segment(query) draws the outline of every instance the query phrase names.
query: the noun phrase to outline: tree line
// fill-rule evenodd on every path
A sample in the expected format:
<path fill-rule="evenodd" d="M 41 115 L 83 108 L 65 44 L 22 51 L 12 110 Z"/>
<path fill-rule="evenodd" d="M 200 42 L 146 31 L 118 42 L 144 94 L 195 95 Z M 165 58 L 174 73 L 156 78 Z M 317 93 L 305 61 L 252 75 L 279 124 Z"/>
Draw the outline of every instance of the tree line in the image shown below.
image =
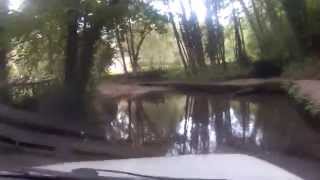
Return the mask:
<path fill-rule="evenodd" d="M 185 72 L 192 75 L 216 65 L 221 65 L 226 71 L 229 60 L 225 57 L 228 49 L 226 45 L 227 37 L 227 31 L 231 30 L 232 48 L 235 62 L 242 66 L 249 66 L 255 59 L 262 60 L 276 60 L 280 63 L 302 59 L 306 56 L 313 55 L 319 55 L 320 19 L 320 3 L 316 0 L 202 0 L 206 8 L 206 16 L 204 24 L 200 22 L 191 0 L 70 0 L 66 1 L 60 0 L 25 0 L 19 11 L 9 10 L 9 0 L 0 0 L 0 81 L 7 82 L 8 76 L 22 72 L 28 76 L 36 78 L 40 73 L 42 77 L 54 77 L 61 80 L 68 95 L 75 99 L 81 99 L 85 93 L 91 80 L 104 74 L 106 67 L 110 66 L 115 56 L 119 55 L 125 73 L 129 73 L 129 65 L 135 74 L 141 70 L 140 64 L 142 47 L 148 36 L 155 32 L 162 34 L 172 31 L 173 37 Z M 225 9 L 229 9 L 229 23 L 225 26 L 221 14 Z M 162 3 L 166 10 L 162 12 L 153 5 L 154 2 Z M 173 4 L 179 4 L 179 12 L 174 11 Z M 250 53 L 253 48 L 257 57 L 253 57 Z"/>

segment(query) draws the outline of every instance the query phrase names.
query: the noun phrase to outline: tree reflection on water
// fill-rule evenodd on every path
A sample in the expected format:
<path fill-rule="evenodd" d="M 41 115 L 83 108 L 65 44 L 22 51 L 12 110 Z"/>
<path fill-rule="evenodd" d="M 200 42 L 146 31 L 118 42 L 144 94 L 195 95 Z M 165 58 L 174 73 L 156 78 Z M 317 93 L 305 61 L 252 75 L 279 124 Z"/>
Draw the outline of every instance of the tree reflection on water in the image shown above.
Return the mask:
<path fill-rule="evenodd" d="M 235 153 L 256 154 L 273 153 L 278 152 L 288 154 L 298 152 L 304 152 L 306 156 L 315 155 L 309 150 L 311 145 L 320 142 L 320 137 L 317 132 L 309 128 L 304 119 L 289 103 L 285 96 L 277 95 L 273 95 L 245 96 L 232 98 L 227 95 L 218 95 L 214 96 L 202 95 L 160 94 L 162 95 L 155 95 L 151 98 L 145 97 L 130 100 L 126 99 L 119 100 L 114 118 L 106 123 L 105 130 L 107 140 L 116 143 L 127 145 L 138 149 L 149 148 L 150 151 L 154 151 L 160 156 L 165 155 L 170 156 L 174 155 L 193 154 L 222 153 Z"/>

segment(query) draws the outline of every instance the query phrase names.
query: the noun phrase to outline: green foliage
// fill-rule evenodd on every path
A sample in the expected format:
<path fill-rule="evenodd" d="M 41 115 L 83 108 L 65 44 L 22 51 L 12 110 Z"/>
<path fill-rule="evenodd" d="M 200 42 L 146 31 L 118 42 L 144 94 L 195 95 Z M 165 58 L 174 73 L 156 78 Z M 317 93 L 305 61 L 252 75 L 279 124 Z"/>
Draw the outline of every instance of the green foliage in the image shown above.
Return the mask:
<path fill-rule="evenodd" d="M 101 41 L 97 43 L 97 51 L 95 54 L 93 67 L 91 71 L 91 82 L 90 80 L 91 85 L 88 87 L 97 87 L 95 86 L 99 81 L 100 83 L 101 78 L 106 76 L 108 72 L 110 67 L 113 63 L 113 58 L 115 55 L 115 50 L 108 41 L 105 41 L 101 40 Z"/>
<path fill-rule="evenodd" d="M 44 20 L 46 23 L 31 32 L 25 34 L 19 38 L 15 38 L 12 44 L 12 58 L 9 63 L 11 68 L 11 78 L 18 79 L 23 77 L 27 77 L 35 80 L 53 78 L 58 78 L 62 76 L 63 66 L 63 60 L 64 40 L 62 36 L 62 30 L 56 21 L 52 20 Z"/>
<path fill-rule="evenodd" d="M 254 0 L 255 4 L 254 8 L 250 9 L 247 19 L 249 22 L 252 33 L 247 39 L 252 42 L 253 40 L 257 42 L 252 45 L 248 47 L 255 47 L 257 54 L 256 59 L 286 59 L 296 57 L 299 55 L 299 50 L 297 44 L 297 39 L 294 34 L 291 26 L 286 16 L 281 2 L 274 0 Z"/>
<path fill-rule="evenodd" d="M 136 53 L 142 71 L 152 71 L 160 69 L 166 72 L 162 77 L 170 79 L 213 80 L 231 79 L 237 76 L 246 77 L 249 73 L 250 67 L 241 68 L 234 65 L 234 27 L 230 23 L 223 26 L 224 34 L 225 54 L 228 65 L 227 70 L 220 66 L 215 66 L 203 69 L 199 73 L 192 77 L 187 74 L 182 70 L 178 51 L 172 30 L 168 26 L 168 18 L 160 13 L 149 1 L 133 0 L 108 0 L 104 1 L 96 0 L 81 0 L 78 6 L 75 0 L 52 0 L 48 1 L 40 0 L 26 0 L 20 12 L 5 13 L 5 16 L 0 16 L 0 25 L 5 27 L 6 31 L 0 30 L 0 47 L 9 47 L 9 66 L 11 79 L 25 79 L 38 80 L 52 78 L 63 79 L 64 75 L 65 52 L 68 23 L 72 13 L 78 13 L 80 17 L 78 21 L 78 34 L 81 42 L 86 30 L 99 26 L 101 33 L 100 37 L 95 44 L 95 52 L 93 60 L 93 67 L 91 71 L 92 79 L 97 80 L 106 73 L 108 69 L 115 59 L 114 55 L 116 50 L 114 32 L 115 28 L 119 28 L 123 45 L 131 28 L 134 49 L 139 52 L 141 47 L 141 53 Z M 316 41 L 309 40 L 320 34 L 320 2 L 316 0 L 255 0 L 246 2 L 248 12 L 245 16 L 239 13 L 245 41 L 246 50 L 249 57 L 255 61 L 263 60 L 270 61 L 275 60 L 284 65 L 285 69 L 284 77 L 303 78 L 320 78 L 316 70 L 320 67 L 316 59 L 303 58 L 300 53 L 300 47 L 301 39 L 305 40 L 305 46 L 314 46 Z M 232 3 L 221 0 L 221 9 L 227 9 L 231 7 Z M 7 11 L 7 4 L 0 4 L 1 12 Z M 205 32 L 206 26 L 200 24 L 202 32 Z M 251 2 L 256 2 L 256 12 Z M 124 48 L 129 51 L 129 44 Z M 180 16 L 176 14 L 176 21 Z M 80 44 L 77 49 L 81 50 Z M 202 40 L 207 40 L 205 36 Z"/>
<path fill-rule="evenodd" d="M 164 34 L 159 34 L 155 32 L 151 33 L 146 39 L 145 43 L 143 44 L 140 57 L 141 57 L 140 63 L 141 67 L 145 72 L 145 70 L 160 69 L 169 69 L 173 67 L 174 66 L 182 67 L 181 62 L 179 55 L 178 48 L 176 47 L 176 43 L 174 37 L 173 38 L 173 33 L 169 27 L 166 29 L 169 29 L 168 33 Z"/>
<path fill-rule="evenodd" d="M 133 0 L 129 7 L 128 15 L 123 17 L 120 21 L 117 22 L 118 24 L 117 30 L 120 37 L 118 37 L 118 41 L 121 41 L 121 43 L 126 43 L 125 47 L 129 57 L 132 69 L 135 73 L 137 71 L 141 68 L 139 64 L 141 54 L 141 50 L 145 41 L 150 34 L 154 31 L 160 34 L 166 33 L 166 24 L 168 21 L 166 16 L 160 14 L 158 10 L 148 3 L 141 1 L 137 0 Z"/>
<path fill-rule="evenodd" d="M 133 10 L 129 11 L 131 12 L 130 17 L 134 23 L 135 27 L 137 28 L 135 32 L 139 32 L 143 33 L 146 29 L 149 30 L 154 30 L 160 33 L 165 33 L 166 31 L 166 24 L 168 21 L 166 16 L 160 15 L 158 10 L 157 10 L 151 5 L 142 1 L 134 1 L 134 2 L 131 7 L 128 8 Z"/>
<path fill-rule="evenodd" d="M 306 5 L 308 17 L 307 15 L 307 19 L 308 18 L 307 22 L 308 30 L 310 33 L 311 34 L 319 34 L 320 30 L 320 1 L 314 0 L 306 0 Z"/>
<path fill-rule="evenodd" d="M 47 2 L 36 0 L 26 0 L 22 8 L 21 12 L 14 12 L 10 15 L 10 19 L 8 27 L 10 31 L 11 47 L 11 54 L 9 59 L 10 75 L 10 79 L 16 80 L 21 79 L 29 79 L 34 81 L 38 81 L 42 79 L 55 78 L 61 78 L 63 69 L 63 62 L 64 38 L 64 34 L 65 30 L 63 13 L 60 12 L 64 10 L 64 4 L 59 4 L 60 1 L 55 0 Z"/>

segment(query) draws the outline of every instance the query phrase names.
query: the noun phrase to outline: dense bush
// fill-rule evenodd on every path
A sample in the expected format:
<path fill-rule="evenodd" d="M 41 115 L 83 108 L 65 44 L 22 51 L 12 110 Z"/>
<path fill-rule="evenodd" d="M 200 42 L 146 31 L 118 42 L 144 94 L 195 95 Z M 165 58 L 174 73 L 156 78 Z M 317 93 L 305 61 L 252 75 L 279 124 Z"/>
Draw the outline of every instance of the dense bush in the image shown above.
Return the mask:
<path fill-rule="evenodd" d="M 271 60 L 260 60 L 255 62 L 254 61 L 253 66 L 252 75 L 257 78 L 268 78 L 277 77 L 281 75 L 283 71 L 282 64 L 281 66 L 281 61 Z"/>
<path fill-rule="evenodd" d="M 26 111 L 35 112 L 37 111 L 39 106 L 39 102 L 37 98 L 33 97 L 28 97 L 24 98 L 16 102 L 11 102 L 11 104 L 9 104 L 15 108 L 20 109 Z"/>

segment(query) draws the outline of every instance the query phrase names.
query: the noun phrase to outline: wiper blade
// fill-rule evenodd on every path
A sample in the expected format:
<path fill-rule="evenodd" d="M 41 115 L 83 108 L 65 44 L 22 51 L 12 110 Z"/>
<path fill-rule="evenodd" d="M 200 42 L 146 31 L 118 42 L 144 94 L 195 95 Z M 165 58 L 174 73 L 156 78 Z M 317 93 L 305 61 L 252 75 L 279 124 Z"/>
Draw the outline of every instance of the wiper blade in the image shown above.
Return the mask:
<path fill-rule="evenodd" d="M 17 171 L 1 171 L 0 173 L 0 177 L 3 178 L 13 178 L 32 179 L 48 179 L 48 180 L 52 179 L 56 179 L 57 177 L 57 176 L 45 174 L 37 173 L 33 172 Z"/>
<path fill-rule="evenodd" d="M 228 180 L 226 179 L 210 179 L 192 178 L 176 178 L 161 176 L 154 176 L 146 175 L 135 173 L 124 171 L 115 170 L 97 169 L 84 168 L 80 168 L 73 171 L 79 171 L 77 172 L 84 171 L 88 171 L 86 172 L 94 171 L 98 173 L 99 172 L 103 172 L 117 174 L 127 175 L 137 177 L 149 179 L 160 180 Z"/>
<path fill-rule="evenodd" d="M 75 174 L 71 173 L 65 173 L 50 171 L 44 171 L 38 170 L 40 171 L 34 170 L 30 171 L 0 171 L 0 178 L 5 178 L 20 179 L 39 180 L 87 180 L 91 179 L 96 180 L 94 179 L 101 180 L 107 180 L 111 179 L 107 177 L 103 178 L 98 176 L 91 177 L 87 176 L 79 176 Z M 122 180 L 122 178 L 116 178 L 118 180 Z M 114 179 L 116 179 L 115 178 L 111 178 Z"/>
<path fill-rule="evenodd" d="M 84 168 L 74 169 L 71 173 L 67 173 L 45 170 L 40 170 L 34 169 L 22 171 L 0 171 L 0 178 L 26 179 L 33 180 L 112 180 L 134 180 L 138 179 L 149 180 L 228 180 L 226 179 L 212 179 L 190 178 L 176 178 L 161 176 L 152 176 L 129 172 L 116 170 L 96 169 Z M 128 175 L 127 177 L 101 176 L 98 175 L 99 172 L 104 172 L 113 174 Z"/>
<path fill-rule="evenodd" d="M 3 178 L 16 178 L 37 180 L 37 179 L 46 180 L 51 180 L 68 179 L 72 180 L 79 179 L 77 178 L 63 174 L 59 175 L 49 174 L 50 173 L 45 173 L 34 171 L 1 171 L 0 173 L 0 177 Z"/>

